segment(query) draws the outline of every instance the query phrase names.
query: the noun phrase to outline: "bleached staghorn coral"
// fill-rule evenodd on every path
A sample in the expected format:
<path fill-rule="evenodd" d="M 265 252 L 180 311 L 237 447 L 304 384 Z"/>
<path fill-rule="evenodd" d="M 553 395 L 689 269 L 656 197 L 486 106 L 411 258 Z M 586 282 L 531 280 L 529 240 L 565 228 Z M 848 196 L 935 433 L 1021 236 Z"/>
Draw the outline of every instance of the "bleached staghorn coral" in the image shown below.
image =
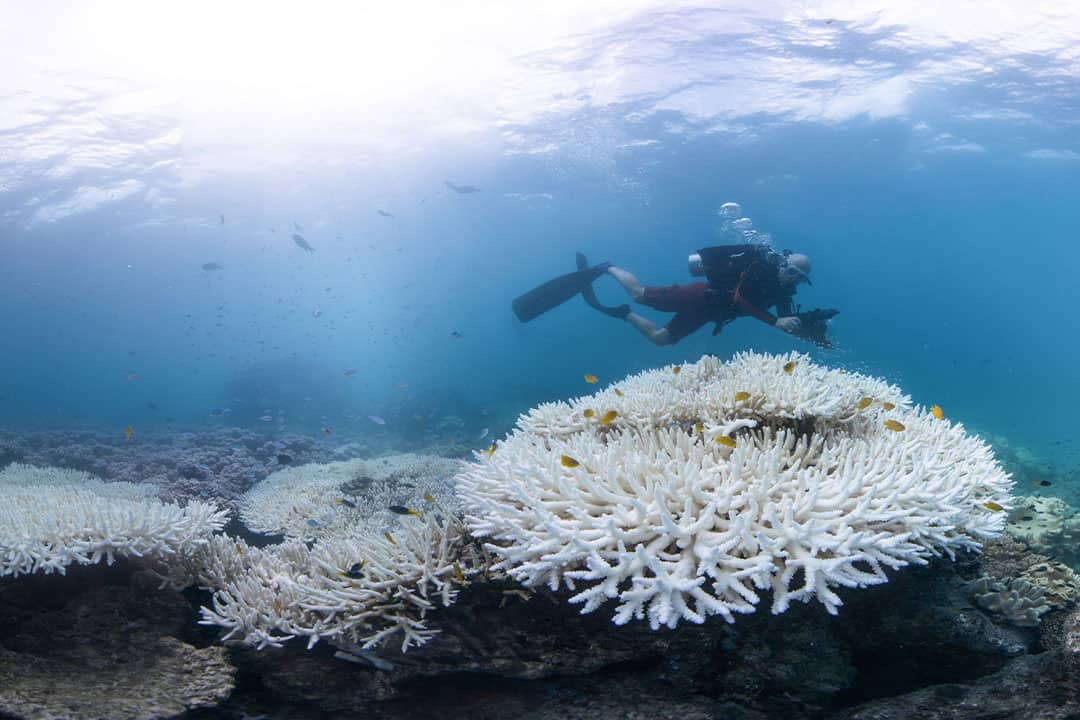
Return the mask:
<path fill-rule="evenodd" d="M 229 629 L 225 637 L 260 647 L 276 646 L 293 637 L 306 637 L 310 647 L 322 639 L 341 647 L 376 648 L 394 636 L 400 636 L 402 651 L 427 641 L 437 632 L 424 622 L 430 609 L 451 604 L 460 588 L 483 567 L 482 551 L 468 536 L 453 507 L 446 470 L 459 464 L 440 458 L 405 455 L 372 460 L 307 466 L 271 476 L 242 499 L 242 515 L 251 529 L 287 535 L 285 543 L 257 549 L 237 539 L 221 537 L 189 561 L 172 565 L 172 580 L 180 586 L 194 582 L 213 591 L 213 608 L 203 608 L 203 623 Z M 391 504 L 408 506 L 420 515 L 396 515 L 386 508 Z"/>
<path fill-rule="evenodd" d="M 310 540 L 351 531 L 360 524 L 375 526 L 397 523 L 398 518 L 387 509 L 390 505 L 404 505 L 407 499 L 421 499 L 426 495 L 432 496 L 439 505 L 449 510 L 456 506 L 450 479 L 460 466 L 460 461 L 440 457 L 400 454 L 373 459 L 314 464 L 285 468 L 270 475 L 243 495 L 240 502 L 240 515 L 245 525 L 254 532 Z"/>
<path fill-rule="evenodd" d="M 986 445 L 957 425 L 914 407 L 898 389 L 874 378 L 813 365 L 805 355 L 770 356 L 746 353 L 725 364 L 712 358 L 633 376 L 590 397 L 541 406 L 520 419 L 516 430 L 488 457 L 481 456 L 456 479 L 469 528 L 499 559 L 495 566 L 526 585 L 579 590 L 571 599 L 589 613 L 614 598 L 616 624 L 647 616 L 652 627 L 674 627 L 681 618 L 701 623 L 709 615 L 753 612 L 764 589 L 772 592 L 772 612 L 784 612 L 792 601 L 816 598 L 834 615 L 842 603 L 832 586 L 859 587 L 887 582 L 886 569 L 926 563 L 929 557 L 972 548 L 1002 532 L 1011 484 Z"/>
<path fill-rule="evenodd" d="M 226 521 L 226 513 L 207 503 L 191 502 L 185 507 L 159 502 L 153 487 L 121 482 L 106 483 L 83 472 L 12 464 L 0 472 L 0 576 L 36 573 L 64 572 L 69 564 L 95 564 L 103 559 L 110 565 L 116 557 L 154 558 L 192 552 L 208 541 L 211 534 L 221 529 Z"/>
<path fill-rule="evenodd" d="M 202 609 L 202 623 L 227 628 L 225 637 L 258 647 L 277 646 L 294 637 L 307 637 L 309 648 L 322 639 L 340 646 L 375 648 L 394 635 L 400 634 L 402 651 L 425 642 L 437 632 L 426 626 L 425 617 L 433 607 L 450 605 L 469 576 L 478 572 L 480 551 L 469 539 L 459 521 L 439 520 L 435 514 L 406 522 L 389 537 L 360 529 L 357 533 L 321 538 L 310 547 L 298 539 L 265 548 L 251 547 L 241 540 L 220 536 L 184 566 L 173 565 L 173 575 L 181 586 L 188 577 L 213 592 L 213 607 Z"/>

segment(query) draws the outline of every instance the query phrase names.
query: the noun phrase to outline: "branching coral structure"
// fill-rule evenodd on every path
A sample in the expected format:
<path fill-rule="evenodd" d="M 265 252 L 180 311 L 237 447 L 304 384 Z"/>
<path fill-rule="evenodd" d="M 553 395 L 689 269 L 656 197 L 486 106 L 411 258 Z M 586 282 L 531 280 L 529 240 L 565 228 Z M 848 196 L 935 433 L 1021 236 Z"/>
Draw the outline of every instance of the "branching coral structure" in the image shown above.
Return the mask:
<path fill-rule="evenodd" d="M 77 471 L 12 464 L 0 472 L 0 576 L 36 573 L 64 572 L 69 564 L 112 563 L 116 557 L 155 558 L 191 553 L 209 542 L 210 536 L 226 523 L 226 514 L 211 504 L 194 501 L 184 507 L 160 502 L 153 487 L 123 482 L 106 482 Z"/>
<path fill-rule="evenodd" d="M 461 587 L 487 564 L 481 549 L 469 536 L 456 511 L 448 473 L 459 465 L 444 458 L 401 455 L 386 458 L 304 466 L 274 474 L 241 498 L 241 515 L 251 530 L 287 536 L 283 543 L 258 549 L 238 539 L 221 536 L 197 555 L 172 564 L 168 574 L 178 586 L 196 583 L 213 591 L 212 607 L 203 608 L 203 623 L 228 629 L 225 638 L 260 647 L 277 646 L 295 637 L 307 638 L 309 648 L 322 639 L 340 648 L 369 650 L 399 637 L 402 651 L 427 641 L 438 632 L 426 624 L 426 616 L 434 607 L 451 605 Z"/>
<path fill-rule="evenodd" d="M 589 397 L 539 406 L 519 419 L 518 427 L 489 454 L 482 454 L 456 478 L 468 528 L 499 558 L 494 567 L 528 586 L 568 587 L 585 614 L 614 599 L 614 623 L 646 618 L 654 629 L 719 614 L 730 622 L 736 613 L 753 613 L 764 590 L 772 593 L 772 612 L 783 613 L 793 601 L 818 600 L 833 615 L 843 603 L 834 587 L 861 587 L 887 582 L 886 571 L 979 547 L 979 542 L 1002 533 L 1012 483 L 985 443 L 956 424 L 915 406 L 895 387 L 869 376 L 821 367 L 800 353 L 780 356 L 745 353 L 725 363 L 713 357 L 632 376 Z"/>

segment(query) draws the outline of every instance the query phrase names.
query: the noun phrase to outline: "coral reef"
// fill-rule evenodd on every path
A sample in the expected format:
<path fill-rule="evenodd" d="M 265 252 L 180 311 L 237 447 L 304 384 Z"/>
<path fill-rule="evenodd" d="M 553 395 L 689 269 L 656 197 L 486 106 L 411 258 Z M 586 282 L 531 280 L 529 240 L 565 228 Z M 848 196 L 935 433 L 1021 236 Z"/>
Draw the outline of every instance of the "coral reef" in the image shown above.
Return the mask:
<path fill-rule="evenodd" d="M 221 536 L 199 553 L 173 564 L 170 574 L 178 586 L 194 582 L 213 591 L 213 607 L 203 609 L 203 623 L 228 628 L 227 637 L 260 647 L 276 646 L 294 637 L 307 637 L 309 647 L 324 639 L 347 651 L 376 649 L 393 636 L 400 636 L 402 650 L 424 643 L 437 633 L 424 622 L 429 610 L 452 603 L 461 587 L 487 564 L 476 544 L 472 543 L 454 508 L 447 475 L 458 464 L 443 458 L 402 455 L 370 460 L 358 460 L 282 470 L 248 492 L 241 502 L 241 517 L 252 531 L 286 535 L 285 543 L 257 549 L 238 539 Z"/>
<path fill-rule="evenodd" d="M 286 468 L 276 471 L 243 495 L 239 503 L 240 516 L 247 528 L 255 532 L 311 540 L 348 531 L 360 525 L 394 525 L 402 518 L 387 509 L 392 506 L 402 507 L 415 499 L 417 507 L 433 508 L 437 505 L 447 512 L 457 508 L 450 479 L 461 463 L 441 457 L 401 454 L 368 460 L 355 460 Z"/>
<path fill-rule="evenodd" d="M 1056 497 L 1038 496 L 1020 496 L 1015 499 L 1015 506 L 1009 515 L 1006 532 L 1034 551 L 1076 567 L 1080 562 L 1080 515 L 1062 499 Z"/>
<path fill-rule="evenodd" d="M 226 520 L 225 513 L 212 504 L 193 501 L 184 507 L 157 501 L 153 488 L 122 482 L 105 483 L 79 471 L 12 464 L 0 472 L 0 576 L 36 573 L 64 572 L 69 564 L 93 564 L 104 560 L 111 565 L 116 557 L 150 558 L 188 553 L 207 543 L 211 534 L 222 529 Z"/>
<path fill-rule="evenodd" d="M 159 720 L 181 716 L 189 710 L 216 706 L 233 692 L 235 671 L 224 647 L 199 647 L 181 638 L 192 608 L 179 594 L 160 590 L 152 577 L 118 568 L 107 571 L 96 568 L 75 568 L 67 578 L 38 576 L 0 584 L 0 617 L 4 617 L 4 632 L 0 637 L 0 716 L 19 718 L 63 718 L 67 720 Z"/>
<path fill-rule="evenodd" d="M 1080 594 L 1080 582 L 1072 569 L 1064 564 L 1051 561 L 1046 561 L 1031 566 L 1024 571 L 1021 577 L 1044 591 L 1046 601 L 1052 609 L 1065 609 L 1075 604 Z"/>
<path fill-rule="evenodd" d="M 985 444 L 957 425 L 914 407 L 899 390 L 877 379 L 816 366 L 804 355 L 771 356 L 746 353 L 725 364 L 709 356 L 695 363 L 646 372 L 574 402 L 545 404 L 526 414 L 490 457 L 481 456 L 457 477 L 468 526 L 499 559 L 495 567 L 529 587 L 571 588 L 586 614 L 614 598 L 616 624 L 647 616 L 651 627 L 674 627 L 683 619 L 701 623 L 707 616 L 754 612 L 762 590 L 771 590 L 773 613 L 785 612 L 793 601 L 818 600 L 834 615 L 842 602 L 832 587 L 863 587 L 887 582 L 886 569 L 926 563 L 928 558 L 973 549 L 1002 532 L 1011 484 Z"/>
<path fill-rule="evenodd" d="M 997 581 L 986 575 L 975 581 L 972 587 L 972 593 L 977 603 L 985 609 L 1003 616 L 1006 621 L 1021 627 L 1034 627 L 1039 625 L 1041 616 L 1051 609 L 1045 589 L 1024 578 L 1015 578 L 1004 581 Z"/>
<path fill-rule="evenodd" d="M 228 506 L 255 483 L 283 466 L 280 456 L 288 458 L 287 464 L 298 464 L 336 459 L 331 448 L 305 436 L 291 434 L 277 435 L 257 433 L 246 430 L 225 428 L 215 432 L 142 433 L 137 430 L 131 441 L 125 441 L 123 435 L 81 431 L 56 431 L 22 434 L 0 431 L 0 467 L 6 464 L 5 459 L 31 465 L 59 467 L 81 470 L 104 479 L 156 485 L 161 499 L 180 503 L 192 499 L 214 500 Z M 366 447 L 359 444 L 353 446 L 356 454 L 362 454 Z"/>

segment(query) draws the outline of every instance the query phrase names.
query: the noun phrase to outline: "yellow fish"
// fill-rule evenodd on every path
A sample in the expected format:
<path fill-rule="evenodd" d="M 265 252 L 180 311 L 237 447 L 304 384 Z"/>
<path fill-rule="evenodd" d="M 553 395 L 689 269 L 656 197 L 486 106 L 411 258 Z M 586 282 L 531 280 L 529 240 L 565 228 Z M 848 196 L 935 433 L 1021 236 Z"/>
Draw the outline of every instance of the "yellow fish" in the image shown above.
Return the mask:
<path fill-rule="evenodd" d="M 497 447 L 495 442 L 492 442 L 490 446 L 484 451 L 486 455 L 490 458 L 495 453 Z"/>
<path fill-rule="evenodd" d="M 590 384 L 594 384 L 598 382 L 597 377 L 591 374 L 586 373 L 584 376 L 584 381 Z"/>
<path fill-rule="evenodd" d="M 618 415 L 617 411 L 613 410 L 610 410 L 601 417 L 600 421 L 602 425 L 608 425 L 616 419 Z"/>
<path fill-rule="evenodd" d="M 672 372 L 677 375 L 678 374 L 679 374 L 681 370 L 681 366 L 673 366 L 672 368 Z"/>
<path fill-rule="evenodd" d="M 728 436 L 722 436 L 718 436 L 715 440 L 717 443 L 726 447 L 733 448 L 737 446 L 736 440 Z"/>
<path fill-rule="evenodd" d="M 130 440 L 133 435 L 133 428 L 130 424 L 124 428 L 124 434 L 125 440 Z"/>
<path fill-rule="evenodd" d="M 396 546 L 397 544 L 393 537 L 392 536 L 389 531 L 385 531 L 387 532 L 384 532 L 384 536 L 387 541 Z"/>
<path fill-rule="evenodd" d="M 791 374 L 796 366 L 796 361 L 792 360 L 784 364 L 783 371 L 788 374 Z"/>
<path fill-rule="evenodd" d="M 563 467 L 570 468 L 576 468 L 581 464 L 575 459 L 567 455 L 563 454 L 560 458 L 560 462 Z"/>
<path fill-rule="evenodd" d="M 734 398 L 735 402 L 739 402 L 747 400 L 750 398 L 750 393 L 745 391 L 740 391 L 735 393 Z"/>
<path fill-rule="evenodd" d="M 585 409 L 583 412 L 583 416 L 586 418 L 591 418 L 595 415 L 595 411 L 592 409 Z"/>
<path fill-rule="evenodd" d="M 459 564 L 456 560 L 452 565 L 454 578 L 459 582 L 464 582 L 465 578 L 464 574 Z"/>
<path fill-rule="evenodd" d="M 423 500 L 426 502 L 430 503 L 434 503 L 435 502 L 435 498 L 429 493 L 428 493 L 423 496 Z"/>
<path fill-rule="evenodd" d="M 944 413 L 939 405 L 932 405 L 930 409 L 931 413 L 935 419 L 944 419 Z"/>
<path fill-rule="evenodd" d="M 695 432 L 699 433 L 699 434 L 703 433 L 704 429 L 703 424 L 699 422 L 695 424 L 694 428 Z"/>
<path fill-rule="evenodd" d="M 892 411 L 895 407 L 894 403 L 889 402 L 886 401 L 882 402 L 882 408 L 887 411 Z"/>
<path fill-rule="evenodd" d="M 614 392 L 617 396 L 622 397 L 623 397 L 623 392 L 617 388 L 614 388 Z"/>
<path fill-rule="evenodd" d="M 897 421 L 892 419 L 887 419 L 884 424 L 886 429 L 897 432 L 905 430 L 905 426 L 901 423 Z"/>
<path fill-rule="evenodd" d="M 862 398 L 857 404 L 857 408 L 860 410 L 864 410 L 872 404 L 873 398 L 867 396 Z"/>
<path fill-rule="evenodd" d="M 1004 507 L 997 503 L 993 501 L 987 501 L 982 504 L 982 506 L 994 512 L 1000 512 L 1004 510 Z"/>

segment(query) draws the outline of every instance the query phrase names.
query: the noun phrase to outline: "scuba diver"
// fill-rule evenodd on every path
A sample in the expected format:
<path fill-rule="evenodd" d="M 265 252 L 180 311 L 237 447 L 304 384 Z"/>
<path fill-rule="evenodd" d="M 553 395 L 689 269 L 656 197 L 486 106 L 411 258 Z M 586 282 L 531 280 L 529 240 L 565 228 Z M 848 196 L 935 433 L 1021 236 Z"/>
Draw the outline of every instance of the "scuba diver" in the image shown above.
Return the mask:
<path fill-rule="evenodd" d="M 810 284 L 810 260 L 806 255 L 786 250 L 780 254 L 763 243 L 705 247 L 688 257 L 690 274 L 708 280 L 666 287 L 645 286 L 630 272 L 607 262 L 590 267 L 581 252 L 577 256 L 578 271 L 554 279 L 515 299 L 512 307 L 520 320 L 528 321 L 580 293 L 590 306 L 610 316 L 625 320 L 657 346 L 673 345 L 710 322 L 714 323 L 713 335 L 718 334 L 724 325 L 738 317 L 751 316 L 783 331 L 827 348 L 833 347 L 826 336 L 827 322 L 839 311 L 832 309 L 817 309 L 802 313 L 791 301 L 800 283 Z M 612 275 L 633 301 L 663 312 L 676 313 L 664 328 L 631 311 L 630 305 L 604 306 L 597 299 L 591 284 L 603 274 Z M 777 316 L 767 311 L 776 307 Z"/>

